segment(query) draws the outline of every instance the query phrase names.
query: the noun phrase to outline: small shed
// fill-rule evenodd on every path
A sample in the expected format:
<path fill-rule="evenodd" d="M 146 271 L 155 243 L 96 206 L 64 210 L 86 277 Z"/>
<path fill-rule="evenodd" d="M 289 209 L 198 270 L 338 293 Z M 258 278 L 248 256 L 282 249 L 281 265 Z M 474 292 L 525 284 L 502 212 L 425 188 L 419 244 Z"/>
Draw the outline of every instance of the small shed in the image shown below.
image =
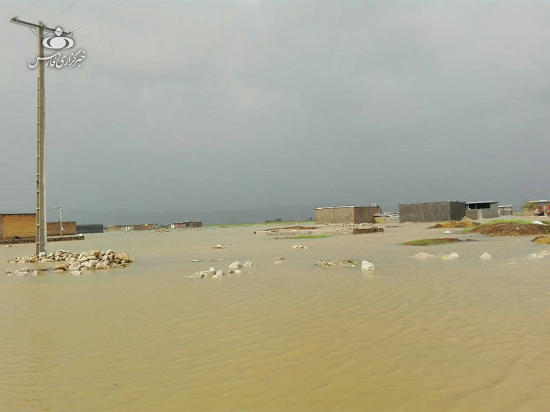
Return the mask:
<path fill-rule="evenodd" d="M 315 210 L 315 220 L 316 224 L 350 223 L 375 223 L 375 215 L 381 213 L 381 208 L 377 205 L 374 204 L 369 206 L 358 206 L 354 205 L 348 206 L 318 207 Z"/>
<path fill-rule="evenodd" d="M 513 205 L 499 205 L 498 208 L 498 212 L 499 216 L 511 216 L 513 213 Z"/>
<path fill-rule="evenodd" d="M 466 217 L 473 220 L 477 220 L 483 218 L 490 219 L 499 217 L 498 201 L 491 200 L 493 201 L 484 201 L 470 202 L 466 202 Z"/>
<path fill-rule="evenodd" d="M 434 222 L 441 221 L 460 220 L 465 217 L 466 209 L 466 202 L 458 201 L 444 201 L 440 202 L 432 202 L 408 204 L 399 204 L 399 212 L 400 222 Z"/>

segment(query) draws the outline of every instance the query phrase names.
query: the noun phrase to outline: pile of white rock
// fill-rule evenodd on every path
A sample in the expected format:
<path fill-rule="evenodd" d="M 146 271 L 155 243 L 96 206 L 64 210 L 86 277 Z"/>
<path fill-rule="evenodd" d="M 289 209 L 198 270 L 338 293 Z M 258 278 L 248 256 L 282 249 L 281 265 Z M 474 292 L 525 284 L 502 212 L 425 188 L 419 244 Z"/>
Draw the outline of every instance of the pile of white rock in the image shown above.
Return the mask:
<path fill-rule="evenodd" d="M 41 253 L 38 255 L 18 257 L 7 262 L 10 263 L 35 263 L 58 262 L 53 268 L 56 272 L 61 272 L 68 271 L 77 276 L 80 275 L 82 270 L 97 270 L 115 268 L 122 268 L 127 266 L 127 264 L 136 262 L 126 253 L 116 253 L 110 249 L 104 252 L 99 250 L 80 253 L 76 253 L 60 250 L 49 254 Z"/>
<path fill-rule="evenodd" d="M 229 265 L 229 270 L 226 274 L 222 269 L 218 270 L 211 266 L 208 270 L 197 272 L 193 275 L 188 277 L 193 278 L 221 278 L 233 274 L 238 275 L 242 274 L 241 268 L 246 267 L 252 267 L 256 265 L 252 262 L 247 260 L 243 265 L 239 261 L 235 261 Z"/>

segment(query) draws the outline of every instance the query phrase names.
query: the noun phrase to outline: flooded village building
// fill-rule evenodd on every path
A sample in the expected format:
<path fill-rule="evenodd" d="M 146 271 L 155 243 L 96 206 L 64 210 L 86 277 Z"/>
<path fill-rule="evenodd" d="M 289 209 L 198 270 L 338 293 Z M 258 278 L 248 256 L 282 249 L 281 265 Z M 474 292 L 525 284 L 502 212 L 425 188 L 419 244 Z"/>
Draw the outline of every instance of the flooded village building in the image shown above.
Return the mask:
<path fill-rule="evenodd" d="M 135 231 L 152 230 L 156 228 L 156 224 L 139 224 L 135 225 L 110 225 L 106 227 L 105 231 L 108 232 L 120 232 Z"/>
<path fill-rule="evenodd" d="M 18 213 L 16 214 L 0 214 L 0 239 L 33 239 L 36 235 L 36 213 Z M 58 222 L 47 222 L 47 236 L 76 235 L 76 222 L 67 221 L 61 224 Z"/>
<path fill-rule="evenodd" d="M 104 228 L 103 224 L 77 224 L 76 229 L 77 233 L 80 234 L 98 233 L 102 233 L 104 232 Z"/>
<path fill-rule="evenodd" d="M 399 210 L 400 222 L 434 222 L 441 221 L 460 220 L 465 217 L 466 211 L 466 202 L 456 201 L 444 201 L 442 202 L 434 202 L 407 204 L 399 204 Z"/>
<path fill-rule="evenodd" d="M 179 222 L 169 225 L 169 228 L 174 229 L 197 228 L 201 228 L 203 223 L 198 221 L 194 222 L 184 221 L 186 222 Z"/>
<path fill-rule="evenodd" d="M 76 235 L 76 222 L 72 221 L 73 222 L 69 221 L 65 222 L 47 222 L 47 236 L 55 236 Z"/>
<path fill-rule="evenodd" d="M 317 207 L 315 210 L 315 223 L 318 224 L 347 223 L 375 223 L 375 215 L 381 213 L 381 209 L 378 205 L 364 206 L 354 206 Z"/>
<path fill-rule="evenodd" d="M 473 220 L 483 219 L 481 218 L 488 219 L 497 218 L 499 215 L 499 210 L 498 201 L 480 201 L 478 202 L 466 202 L 466 217 Z"/>
<path fill-rule="evenodd" d="M 0 239 L 12 239 L 19 238 L 23 239 L 28 238 L 35 238 L 36 234 L 36 215 L 33 213 L 19 213 L 17 214 L 0 214 Z"/>
<path fill-rule="evenodd" d="M 513 215 L 513 205 L 499 205 L 498 208 L 498 212 L 499 216 L 509 216 Z"/>

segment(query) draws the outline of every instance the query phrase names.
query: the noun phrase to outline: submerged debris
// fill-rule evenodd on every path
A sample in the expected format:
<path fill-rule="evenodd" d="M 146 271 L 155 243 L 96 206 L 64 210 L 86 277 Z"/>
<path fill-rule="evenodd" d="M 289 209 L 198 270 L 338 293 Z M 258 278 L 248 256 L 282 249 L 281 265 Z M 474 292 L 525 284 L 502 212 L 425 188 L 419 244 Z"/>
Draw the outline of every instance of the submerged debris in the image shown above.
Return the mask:
<path fill-rule="evenodd" d="M 355 267 L 359 265 L 360 264 L 356 261 L 345 259 L 338 259 L 336 260 L 320 260 L 315 263 L 315 265 L 325 268 L 336 268 Z"/>
<path fill-rule="evenodd" d="M 221 244 L 218 244 L 214 246 L 213 245 L 212 249 L 225 249 L 225 246 Z"/>

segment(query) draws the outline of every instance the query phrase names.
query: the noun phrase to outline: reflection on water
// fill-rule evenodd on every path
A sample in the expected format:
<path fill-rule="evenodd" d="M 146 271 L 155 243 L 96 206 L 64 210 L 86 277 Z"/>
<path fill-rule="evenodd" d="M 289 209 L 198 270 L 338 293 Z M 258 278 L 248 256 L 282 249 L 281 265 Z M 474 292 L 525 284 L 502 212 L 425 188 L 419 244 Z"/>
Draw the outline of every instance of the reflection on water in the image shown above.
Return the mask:
<path fill-rule="evenodd" d="M 155 411 L 288 411 L 473 411 L 545 411 L 549 403 L 550 331 L 550 258 L 533 261 L 521 259 L 542 248 L 524 239 L 479 238 L 479 242 L 437 246 L 429 251 L 442 254 L 457 251 L 461 257 L 453 261 L 410 259 L 419 249 L 398 245 L 403 241 L 427 236 L 423 225 L 408 225 L 379 234 L 300 240 L 309 250 L 292 250 L 293 240 L 276 240 L 252 235 L 254 228 L 235 228 L 186 232 L 89 235 L 85 242 L 67 242 L 56 246 L 77 251 L 97 248 L 127 251 L 139 261 L 126 269 L 86 273 L 80 277 L 54 273 L 36 278 L 0 277 L 0 411 Z M 213 265 L 225 269 L 231 260 L 252 260 L 258 265 L 239 276 L 220 279 L 190 279 L 186 276 Z M 376 271 L 363 277 L 359 268 L 325 269 L 314 266 L 316 259 L 366 259 L 376 264 Z M 0 250 L 0 263 L 16 255 L 32 253 L 32 245 Z M 494 257 L 488 262 L 478 258 L 486 250 Z M 211 250 L 217 242 L 228 246 L 224 250 Z M 281 266 L 272 263 L 280 256 L 287 258 Z"/>

